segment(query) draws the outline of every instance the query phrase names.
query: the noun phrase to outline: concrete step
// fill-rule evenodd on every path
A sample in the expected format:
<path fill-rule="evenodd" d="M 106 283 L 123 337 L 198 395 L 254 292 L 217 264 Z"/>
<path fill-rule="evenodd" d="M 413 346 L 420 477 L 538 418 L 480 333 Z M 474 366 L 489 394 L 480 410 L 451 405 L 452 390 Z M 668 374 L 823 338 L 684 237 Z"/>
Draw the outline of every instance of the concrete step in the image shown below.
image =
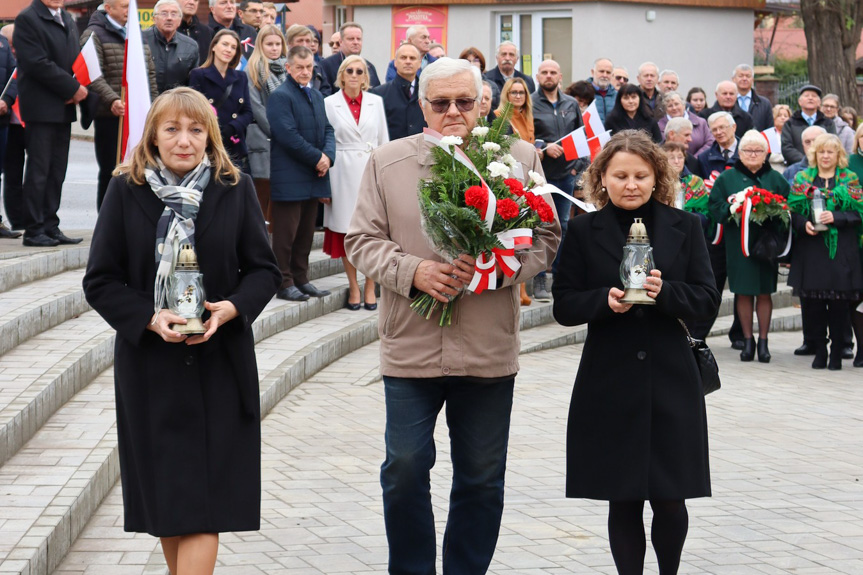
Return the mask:
<path fill-rule="evenodd" d="M 90 246 L 77 245 L 72 247 L 58 248 L 32 248 L 32 251 L 0 251 L 0 293 L 4 293 L 18 286 L 46 278 L 66 271 L 85 267 Z"/>

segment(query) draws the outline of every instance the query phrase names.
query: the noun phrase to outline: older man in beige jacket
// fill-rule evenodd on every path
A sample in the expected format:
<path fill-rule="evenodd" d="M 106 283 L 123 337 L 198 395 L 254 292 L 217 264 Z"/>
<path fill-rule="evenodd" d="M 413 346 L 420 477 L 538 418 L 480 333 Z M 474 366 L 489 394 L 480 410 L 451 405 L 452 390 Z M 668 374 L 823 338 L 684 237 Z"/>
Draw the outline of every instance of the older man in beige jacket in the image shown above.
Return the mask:
<path fill-rule="evenodd" d="M 498 289 L 464 296 L 456 304 L 452 326 L 440 327 L 435 317 L 427 321 L 408 307 L 414 296 L 423 291 L 444 302 L 470 282 L 474 260 L 465 254 L 450 263 L 436 255 L 423 234 L 417 194 L 419 180 L 430 177 L 431 147 L 419 134 L 386 144 L 373 151 L 361 183 L 358 202 L 345 242 L 350 262 L 382 285 L 380 316 L 381 362 L 386 401 L 386 458 L 381 471 L 390 573 L 434 573 L 436 548 L 429 479 L 435 456 L 433 436 L 436 418 L 444 403 L 450 432 L 453 474 L 449 516 L 443 542 L 443 573 L 485 574 L 494 552 L 502 516 L 505 463 L 515 374 L 518 370 L 519 284 L 546 268 L 554 258 L 561 236 L 558 222 L 534 232 L 534 249 L 520 255 L 522 266 L 513 278 L 498 273 Z M 444 135 L 461 136 L 466 142 L 478 118 L 481 80 L 478 70 L 466 61 L 443 58 L 429 65 L 420 78 L 419 97 L 428 126 Z M 521 174 L 542 170 L 533 146 L 516 141 L 510 152 L 521 163 Z"/>

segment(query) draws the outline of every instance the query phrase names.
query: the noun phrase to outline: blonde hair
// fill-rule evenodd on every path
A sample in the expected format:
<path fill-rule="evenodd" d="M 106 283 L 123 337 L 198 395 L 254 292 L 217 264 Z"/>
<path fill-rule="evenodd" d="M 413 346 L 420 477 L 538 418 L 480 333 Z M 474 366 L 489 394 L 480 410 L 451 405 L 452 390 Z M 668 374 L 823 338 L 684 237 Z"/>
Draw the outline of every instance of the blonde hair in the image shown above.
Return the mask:
<path fill-rule="evenodd" d="M 860 150 L 859 141 L 862 136 L 863 138 L 863 122 L 856 129 L 854 142 L 852 150 L 853 153 L 858 153 Z"/>
<path fill-rule="evenodd" d="M 532 104 L 530 91 L 526 82 L 521 78 L 515 77 L 508 80 L 501 90 L 500 99 L 500 104 L 498 108 L 495 112 L 499 117 L 502 114 L 504 106 L 509 100 L 509 94 L 513 86 L 517 84 L 521 85 L 524 89 L 525 93 L 525 102 L 523 108 L 519 110 L 524 117 L 528 125 L 532 125 L 534 121 L 532 110 Z"/>
<path fill-rule="evenodd" d="M 810 167 L 817 167 L 816 155 L 818 151 L 825 147 L 832 146 L 838 154 L 837 163 L 837 168 L 847 168 L 848 164 L 848 156 L 839 138 L 834 134 L 825 133 L 817 137 L 813 142 L 809 148 L 806 155 L 808 163 Z"/>
<path fill-rule="evenodd" d="M 792 114 L 791 109 L 788 105 L 784 104 L 778 104 L 773 107 L 772 113 L 774 120 L 778 117 L 779 113 L 783 111 L 787 114 L 789 120 Z"/>
<path fill-rule="evenodd" d="M 239 181 L 240 171 L 231 161 L 223 146 L 217 117 L 211 105 L 201 93 L 188 87 L 179 87 L 167 91 L 158 96 L 151 106 L 146 118 L 144 130 L 141 140 L 134 149 L 129 160 L 121 164 L 114 170 L 113 175 L 125 175 L 132 184 L 141 185 L 146 182 L 145 169 L 149 166 L 154 166 L 159 153 L 156 144 L 156 138 L 159 127 L 165 120 L 185 117 L 206 127 L 207 135 L 207 146 L 205 152 L 208 156 L 212 165 L 216 181 L 235 184 Z"/>
<path fill-rule="evenodd" d="M 210 44 L 207 59 L 200 67 L 204 68 L 212 66 L 214 63 L 214 49 L 223 36 L 231 36 L 236 42 L 236 48 L 235 53 L 232 59 L 228 64 L 228 68 L 236 68 L 240 60 L 242 53 L 242 48 L 238 34 L 230 29 L 224 28 L 215 34 Z"/>
<path fill-rule="evenodd" d="M 602 184 L 602 177 L 607 170 L 612 159 L 617 153 L 624 152 L 636 155 L 643 159 L 653 169 L 655 178 L 655 186 L 651 197 L 664 204 L 672 204 L 678 179 L 676 173 L 669 163 L 666 155 L 650 138 L 646 133 L 640 130 L 623 130 L 614 135 L 605 145 L 586 171 L 583 180 L 585 197 L 598 208 L 604 207 L 609 201 L 608 191 Z"/>
<path fill-rule="evenodd" d="M 356 55 L 352 55 L 345 58 L 339 67 L 336 78 L 336 84 L 339 89 L 344 89 L 344 85 L 343 78 L 347 67 L 357 62 L 361 63 L 364 71 L 363 74 L 363 80 L 360 87 L 361 91 L 366 91 L 370 86 L 370 79 L 367 65 L 363 57 Z"/>
<path fill-rule="evenodd" d="M 285 58 L 287 54 L 286 41 L 284 36 L 277 26 L 271 24 L 262 26 L 255 41 L 255 47 L 245 70 L 251 85 L 256 89 L 260 90 L 266 82 L 270 73 L 269 66 L 265 65 L 268 59 L 263 52 L 263 45 L 266 38 L 273 35 L 277 35 L 280 39 L 282 44 L 280 57 Z"/>

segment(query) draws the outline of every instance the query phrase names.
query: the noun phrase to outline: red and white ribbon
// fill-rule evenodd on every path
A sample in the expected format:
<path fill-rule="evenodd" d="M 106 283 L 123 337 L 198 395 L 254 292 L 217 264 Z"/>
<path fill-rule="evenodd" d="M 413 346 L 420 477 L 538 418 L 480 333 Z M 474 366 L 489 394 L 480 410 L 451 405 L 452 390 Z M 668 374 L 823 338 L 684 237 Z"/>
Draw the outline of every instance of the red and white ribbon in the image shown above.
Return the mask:
<path fill-rule="evenodd" d="M 498 233 L 497 236 L 503 245 L 503 248 L 493 248 L 493 255 L 500 265 L 503 272 L 507 277 L 511 277 L 520 269 L 521 265 L 515 255 L 516 250 L 526 249 L 532 247 L 532 237 L 533 233 L 531 229 L 523 228 L 519 228 Z"/>
<path fill-rule="evenodd" d="M 488 289 L 492 290 L 496 289 L 496 281 L 491 281 L 491 276 L 495 275 L 495 268 L 496 260 L 494 254 L 488 257 L 482 252 L 476 261 L 474 275 L 467 289 L 478 294 Z"/>
<path fill-rule="evenodd" d="M 741 250 L 745 257 L 750 257 L 749 241 L 750 237 L 750 216 L 753 206 L 750 198 L 747 197 L 743 203 L 741 223 Z M 784 257 L 790 252 L 792 240 L 792 233 L 791 226 L 789 225 L 788 233 L 785 247 L 783 251 L 778 257 Z"/>
<path fill-rule="evenodd" d="M 724 224 L 716 224 L 716 230 L 715 235 L 711 243 L 713 245 L 718 245 L 722 242 L 724 231 Z"/>

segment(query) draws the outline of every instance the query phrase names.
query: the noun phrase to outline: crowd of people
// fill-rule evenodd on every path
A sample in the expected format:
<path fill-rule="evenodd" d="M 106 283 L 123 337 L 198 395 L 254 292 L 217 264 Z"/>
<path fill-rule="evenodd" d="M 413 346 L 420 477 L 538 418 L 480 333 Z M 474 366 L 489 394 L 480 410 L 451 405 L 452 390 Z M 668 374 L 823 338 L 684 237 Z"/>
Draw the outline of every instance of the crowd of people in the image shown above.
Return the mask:
<path fill-rule="evenodd" d="M 742 361 L 771 361 L 768 339 L 779 265 L 791 265 L 788 281 L 802 305 L 804 344 L 794 353 L 813 356 L 812 368 L 841 369 L 843 358 L 863 367 L 863 252 L 861 248 L 863 132 L 854 109 L 812 84 L 800 88 L 797 110 L 772 104 L 755 90 L 753 68 L 743 63 L 715 85 L 713 106 L 704 88 L 681 93 L 678 73 L 645 61 L 634 78 L 608 58 L 596 58 L 587 78 L 564 87 L 561 66 L 551 58 L 538 64 L 534 78 L 518 71 L 519 51 L 512 41 L 496 46 L 495 67 L 476 46 L 449 58 L 424 25 L 411 26 L 382 77 L 363 55 L 363 25 L 348 21 L 328 40 L 333 55 L 322 57 L 320 31 L 305 25 L 277 26 L 274 5 L 250 0 L 209 0 L 209 22 L 198 21 L 198 0 L 157 0 L 151 28 L 143 32 L 152 102 L 143 139 L 127 162 L 118 162 L 117 129 L 125 110 L 120 93 L 129 0 L 105 0 L 80 38 L 61 0 L 34 0 L 0 36 L 0 80 L 11 78 L 0 108 L 0 141 L 6 142 L 3 196 L 9 225 L 0 224 L 0 236 L 39 247 L 81 242 L 62 233 L 57 214 L 77 105 L 92 114 L 99 174 L 96 201 L 99 214 L 84 283 L 87 300 L 117 331 L 117 413 L 127 530 L 159 535 L 171 573 L 213 571 L 219 532 L 258 529 L 260 505 L 260 418 L 251 324 L 270 297 L 302 302 L 331 293 L 310 283 L 309 258 L 316 226 L 324 228 L 324 253 L 342 260 L 349 284 L 347 310 L 377 310 L 380 287 L 381 361 L 387 408 L 386 457 L 381 473 L 391 572 L 434 572 L 435 538 L 428 493 L 435 417 L 445 402 L 454 462 L 450 515 L 444 542 L 444 571 L 484 573 L 492 559 L 500 524 L 508 431 L 518 353 L 518 331 L 518 306 L 554 299 L 554 317 L 564 325 L 591 325 L 571 402 L 566 495 L 608 500 L 611 549 L 620 574 L 641 573 L 644 557 L 643 504 L 649 500 L 654 512 L 653 540 L 662 573 L 676 574 L 689 522 L 684 499 L 710 495 L 705 408 L 682 322 L 698 340 L 711 332 L 726 281 L 736 298 L 730 338 Z M 476 261 L 466 253 L 448 262 L 433 253 L 422 234 L 416 197 L 403 192 L 428 174 L 431 146 L 421 135 L 424 127 L 467 140 L 478 121 L 491 121 L 511 109 L 512 156 L 523 174 L 540 173 L 548 183 L 599 208 L 586 216 L 562 195 L 552 196 L 555 222 L 539 230 L 516 275 L 499 279 L 499 289 L 460 301 L 458 326 L 439 328 L 410 311 L 410 299 L 422 291 L 445 303 L 468 284 Z M 789 204 L 792 245 L 787 260 L 752 257 L 728 201 L 753 186 L 781 195 Z M 186 320 L 164 309 L 165 271 L 175 263 L 164 246 L 182 238 L 195 243 L 208 291 L 206 333 L 189 337 L 175 330 Z M 644 284 L 656 307 L 625 304 L 619 278 L 620 252 L 634 216 L 643 219 L 658 262 Z M 594 160 L 569 156 L 561 140 L 584 124 L 582 114 L 593 103 L 612 137 Z M 92 37 L 104 74 L 85 88 L 71 75 L 72 60 Z M 782 150 L 771 149 L 763 130 L 778 131 Z M 667 414 L 658 430 L 651 414 L 656 408 Z M 167 419 L 184 422 L 167 430 L 157 426 Z"/>

